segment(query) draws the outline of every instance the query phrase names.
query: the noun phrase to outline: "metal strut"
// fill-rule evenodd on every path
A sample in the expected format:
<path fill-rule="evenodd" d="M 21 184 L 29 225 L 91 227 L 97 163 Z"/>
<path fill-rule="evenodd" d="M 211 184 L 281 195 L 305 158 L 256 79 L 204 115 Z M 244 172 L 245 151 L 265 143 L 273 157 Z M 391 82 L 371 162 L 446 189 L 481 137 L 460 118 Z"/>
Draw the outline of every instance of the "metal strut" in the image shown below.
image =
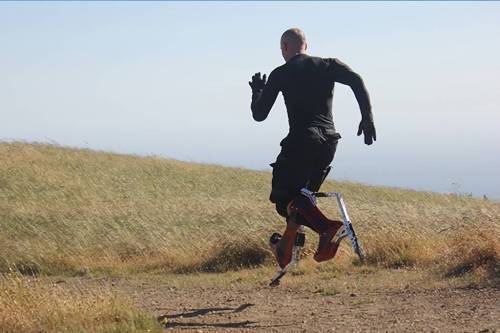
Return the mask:
<path fill-rule="evenodd" d="M 363 252 L 351 223 L 343 198 L 342 193 L 338 192 L 313 192 L 305 188 L 301 189 L 301 194 L 307 197 L 315 207 L 317 204 L 317 198 L 324 197 L 335 197 L 340 212 L 342 217 L 344 228 L 338 236 L 337 240 L 338 244 L 343 238 L 348 237 L 350 240 L 353 250 L 362 262 L 364 258 Z M 301 225 L 298 232 L 295 244 L 292 251 L 292 259 L 289 264 L 282 269 L 279 270 L 271 280 L 270 286 L 275 286 L 279 285 L 281 278 L 290 270 L 296 267 L 300 259 L 300 251 L 304 245 L 304 226 Z"/>
<path fill-rule="evenodd" d="M 364 255 L 350 220 L 343 198 L 342 193 L 338 192 L 313 192 L 303 188 L 300 192 L 307 197 L 316 205 L 316 198 L 323 197 L 335 197 L 337 202 L 338 207 L 341 214 L 344 226 L 344 230 L 338 235 L 339 239 L 347 236 L 350 239 L 353 250 L 360 260 L 364 260 Z"/>

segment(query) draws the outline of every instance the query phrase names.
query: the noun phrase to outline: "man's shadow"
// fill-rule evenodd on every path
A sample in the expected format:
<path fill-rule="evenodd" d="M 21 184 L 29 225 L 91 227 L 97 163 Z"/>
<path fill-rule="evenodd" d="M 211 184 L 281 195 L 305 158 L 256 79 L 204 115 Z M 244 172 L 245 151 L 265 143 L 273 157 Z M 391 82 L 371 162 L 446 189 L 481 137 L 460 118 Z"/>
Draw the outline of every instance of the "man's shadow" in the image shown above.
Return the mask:
<path fill-rule="evenodd" d="M 183 327 L 189 328 L 202 327 L 209 327 L 232 328 L 251 328 L 258 327 L 257 322 L 249 321 L 222 323 L 189 323 L 172 321 L 172 319 L 179 318 L 190 318 L 212 314 L 227 313 L 239 313 L 255 305 L 250 303 L 245 303 L 236 308 L 226 307 L 219 307 L 196 309 L 191 311 L 172 314 L 166 314 L 158 317 L 158 322 L 162 323 L 166 328 Z M 165 319 L 168 319 L 164 325 Z"/>
<path fill-rule="evenodd" d="M 199 309 L 194 310 L 189 312 L 185 312 L 169 315 L 164 315 L 157 318 L 161 321 L 166 318 L 170 319 L 182 317 L 183 318 L 189 318 L 206 315 L 212 313 L 228 312 L 229 313 L 239 313 L 252 306 L 255 305 L 250 303 L 246 303 L 236 308 L 226 307 L 219 307 Z"/>

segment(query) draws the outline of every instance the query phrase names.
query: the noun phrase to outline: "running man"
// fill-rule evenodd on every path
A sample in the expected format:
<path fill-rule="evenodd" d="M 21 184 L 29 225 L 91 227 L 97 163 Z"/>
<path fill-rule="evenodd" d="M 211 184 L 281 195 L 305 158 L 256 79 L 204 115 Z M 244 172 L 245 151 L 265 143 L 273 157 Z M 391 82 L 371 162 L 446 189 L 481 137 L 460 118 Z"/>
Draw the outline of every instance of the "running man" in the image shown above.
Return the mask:
<path fill-rule="evenodd" d="M 304 196 L 299 193 L 303 187 L 315 192 L 318 191 L 329 172 L 340 135 L 335 129 L 332 114 L 332 100 L 335 81 L 350 86 L 358 102 L 361 112 L 361 119 L 357 135 L 363 134 L 365 144 L 370 145 L 376 140 L 376 135 L 369 96 L 361 77 L 338 59 L 314 57 L 306 54 L 307 44 L 304 32 L 295 27 L 284 32 L 280 42 L 282 55 L 286 63 L 272 71 L 266 83 L 266 74 L 261 77 L 261 73 L 256 73 L 249 83 L 252 89 L 252 97 L 251 108 L 254 120 L 259 122 L 266 119 L 280 91 L 284 96 L 289 122 L 289 134 L 280 142 L 281 150 L 275 162 L 271 164 L 273 168 L 272 189 L 269 200 L 276 205 L 277 212 L 286 219 L 286 229 L 280 240 L 274 247 L 279 266 L 283 268 L 291 261 L 293 248 L 299 225 L 307 226 L 319 234 L 319 244 L 313 259 L 319 262 L 331 259 L 336 255 L 338 244 L 331 240 L 342 226 L 342 222 L 328 219 Z"/>

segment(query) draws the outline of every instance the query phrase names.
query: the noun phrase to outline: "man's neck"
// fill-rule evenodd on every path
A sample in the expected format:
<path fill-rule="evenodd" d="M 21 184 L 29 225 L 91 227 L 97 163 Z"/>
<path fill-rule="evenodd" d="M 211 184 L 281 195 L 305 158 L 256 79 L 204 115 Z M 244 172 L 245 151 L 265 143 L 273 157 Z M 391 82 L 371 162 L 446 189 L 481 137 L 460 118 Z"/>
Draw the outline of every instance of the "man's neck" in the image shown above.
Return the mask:
<path fill-rule="evenodd" d="M 298 52 L 294 55 L 289 58 L 286 62 L 288 62 L 297 57 L 303 55 L 307 55 L 306 53 L 301 51 L 302 52 Z"/>

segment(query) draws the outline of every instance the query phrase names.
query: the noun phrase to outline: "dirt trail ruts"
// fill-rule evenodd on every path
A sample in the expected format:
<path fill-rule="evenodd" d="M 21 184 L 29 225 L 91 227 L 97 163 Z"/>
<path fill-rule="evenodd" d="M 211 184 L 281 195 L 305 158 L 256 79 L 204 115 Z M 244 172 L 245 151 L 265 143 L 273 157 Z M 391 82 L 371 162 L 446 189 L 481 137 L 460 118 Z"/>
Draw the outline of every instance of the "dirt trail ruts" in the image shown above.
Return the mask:
<path fill-rule="evenodd" d="M 329 331 L 352 332 L 497 332 L 500 328 L 500 289 L 450 289 L 395 292 L 341 293 L 333 295 L 325 295 L 304 290 L 298 291 L 280 287 L 276 288 L 257 287 L 253 289 L 247 287 L 240 290 L 225 290 L 205 288 L 181 289 L 159 289 L 154 286 L 143 285 L 141 290 L 132 295 L 136 302 L 161 320 L 166 318 L 166 330 L 193 332 L 324 332 Z"/>

